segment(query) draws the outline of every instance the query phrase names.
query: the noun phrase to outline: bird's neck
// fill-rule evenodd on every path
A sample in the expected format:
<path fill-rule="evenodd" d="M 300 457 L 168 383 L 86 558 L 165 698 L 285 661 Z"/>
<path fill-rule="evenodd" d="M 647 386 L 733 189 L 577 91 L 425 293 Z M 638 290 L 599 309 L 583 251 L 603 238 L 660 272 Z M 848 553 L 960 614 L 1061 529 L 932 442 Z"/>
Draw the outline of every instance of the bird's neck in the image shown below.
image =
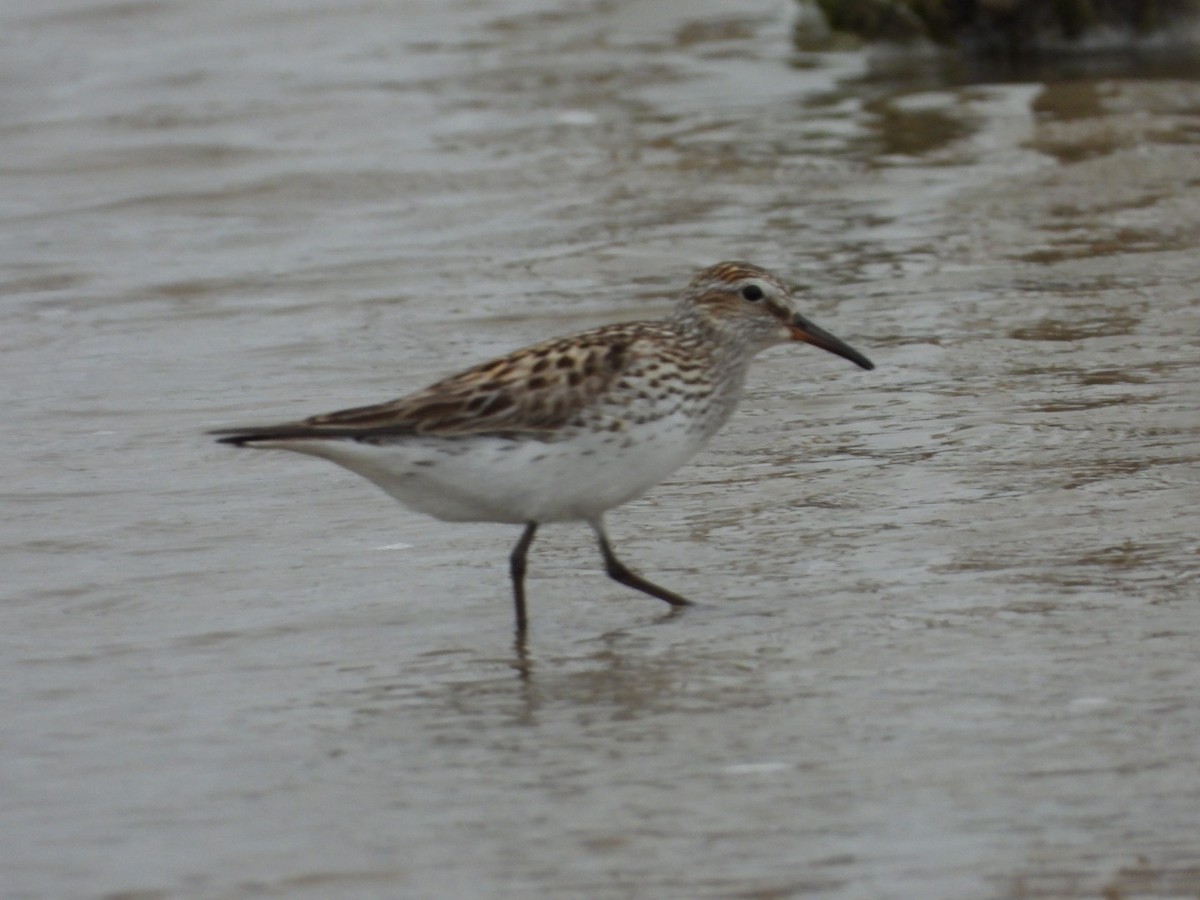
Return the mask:
<path fill-rule="evenodd" d="M 755 345 L 747 331 L 739 328 L 733 323 L 699 314 L 688 305 L 680 305 L 674 312 L 669 320 L 685 340 L 694 342 L 717 364 L 744 372 L 753 356 L 762 348 Z"/>

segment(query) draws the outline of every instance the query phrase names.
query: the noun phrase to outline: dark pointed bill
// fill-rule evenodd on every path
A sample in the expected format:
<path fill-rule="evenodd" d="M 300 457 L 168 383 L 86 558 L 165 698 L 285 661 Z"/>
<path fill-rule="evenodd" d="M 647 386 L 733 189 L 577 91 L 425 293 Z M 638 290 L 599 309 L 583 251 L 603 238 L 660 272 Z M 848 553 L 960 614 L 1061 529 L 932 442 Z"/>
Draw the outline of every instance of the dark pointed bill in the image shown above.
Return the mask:
<path fill-rule="evenodd" d="M 789 325 L 793 340 L 806 342 L 846 359 L 867 370 L 873 369 L 874 365 L 869 359 L 838 338 L 805 319 L 797 314 Z"/>

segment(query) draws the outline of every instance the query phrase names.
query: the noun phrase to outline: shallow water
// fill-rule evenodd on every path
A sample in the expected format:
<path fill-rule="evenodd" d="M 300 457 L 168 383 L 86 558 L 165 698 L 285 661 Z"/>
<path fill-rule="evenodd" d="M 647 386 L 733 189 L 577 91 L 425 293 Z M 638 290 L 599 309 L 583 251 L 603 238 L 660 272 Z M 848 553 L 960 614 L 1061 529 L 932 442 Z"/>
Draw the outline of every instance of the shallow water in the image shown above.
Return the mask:
<path fill-rule="evenodd" d="M 772 3 L 551 3 L 514 0 L 345 4 L 62 2 L 0 5 L 2 351 L 10 397 L 3 455 L 2 864 L 6 897 L 1196 897 L 1200 892 L 1199 742 L 1200 373 L 1200 87 L 1188 65 L 1151 80 L 1120 71 L 996 76 L 870 65 L 862 54 L 798 55 L 789 47 L 789 8 Z M 530 559 L 532 636 L 522 658 L 512 644 L 506 561 L 516 529 L 435 523 L 404 511 L 362 481 L 314 460 L 218 448 L 200 433 L 221 424 L 294 416 L 392 397 L 457 367 L 550 334 L 660 311 L 697 265 L 750 258 L 807 286 L 811 316 L 876 360 L 870 374 L 811 350 L 779 348 L 760 359 L 741 413 L 694 463 L 610 519 L 615 544 L 632 566 L 703 603 L 679 617 L 605 579 L 585 528 L 545 529 Z"/>

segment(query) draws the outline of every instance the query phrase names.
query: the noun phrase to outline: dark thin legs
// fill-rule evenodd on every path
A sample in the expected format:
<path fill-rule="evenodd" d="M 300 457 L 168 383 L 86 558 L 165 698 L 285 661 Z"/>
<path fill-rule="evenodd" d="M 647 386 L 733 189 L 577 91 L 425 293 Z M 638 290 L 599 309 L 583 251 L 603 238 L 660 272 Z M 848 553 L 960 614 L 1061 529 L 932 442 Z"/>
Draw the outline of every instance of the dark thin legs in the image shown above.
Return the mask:
<path fill-rule="evenodd" d="M 690 601 L 645 579 L 629 570 L 614 554 L 609 543 L 600 519 L 590 523 L 597 536 L 608 576 L 620 583 L 662 600 L 676 607 L 691 605 Z"/>
<path fill-rule="evenodd" d="M 538 525 L 534 522 L 529 522 L 510 557 L 510 571 L 513 584 L 516 620 L 516 630 L 518 634 L 523 636 L 527 629 L 527 618 L 524 589 L 524 580 L 526 569 L 526 559 L 527 553 L 536 533 Z"/>
<path fill-rule="evenodd" d="M 690 601 L 641 577 L 630 570 L 617 558 L 611 548 L 601 520 L 589 522 L 596 534 L 609 577 L 622 584 L 664 601 L 675 607 L 691 605 Z M 510 570 L 513 587 L 518 645 L 523 641 L 528 622 L 525 599 L 524 582 L 526 571 L 526 557 L 538 528 L 538 522 L 529 522 L 510 556 Z"/>

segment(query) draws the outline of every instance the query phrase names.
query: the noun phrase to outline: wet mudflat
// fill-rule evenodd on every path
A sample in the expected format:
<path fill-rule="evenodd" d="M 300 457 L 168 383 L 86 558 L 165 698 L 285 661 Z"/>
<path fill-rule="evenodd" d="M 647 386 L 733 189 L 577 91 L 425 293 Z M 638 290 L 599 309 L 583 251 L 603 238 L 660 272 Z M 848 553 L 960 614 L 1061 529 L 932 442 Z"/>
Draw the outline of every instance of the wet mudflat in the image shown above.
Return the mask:
<path fill-rule="evenodd" d="M 1194 897 L 1200 894 L 1200 587 L 1200 286 L 1200 85 L 1185 64 L 1143 79 L 1113 71 L 986 78 L 872 70 L 863 54 L 797 55 L 777 4 L 472 2 L 387 4 L 75 3 L 0 6 L 4 297 L 0 343 L 9 398 L 3 455 L 2 868 L 10 897 Z M 505 562 L 517 529 L 435 523 L 405 511 L 362 481 L 313 460 L 217 448 L 203 429 L 387 399 L 461 366 L 553 333 L 661 312 L 696 267 L 729 257 L 766 264 L 809 288 L 811 316 L 874 358 L 870 374 L 812 350 L 782 347 L 760 358 L 741 412 L 695 463 L 609 518 L 614 541 L 630 564 L 703 604 L 679 617 L 605 579 L 585 527 L 546 529 L 529 561 L 532 632 L 523 656 L 514 649 Z"/>

